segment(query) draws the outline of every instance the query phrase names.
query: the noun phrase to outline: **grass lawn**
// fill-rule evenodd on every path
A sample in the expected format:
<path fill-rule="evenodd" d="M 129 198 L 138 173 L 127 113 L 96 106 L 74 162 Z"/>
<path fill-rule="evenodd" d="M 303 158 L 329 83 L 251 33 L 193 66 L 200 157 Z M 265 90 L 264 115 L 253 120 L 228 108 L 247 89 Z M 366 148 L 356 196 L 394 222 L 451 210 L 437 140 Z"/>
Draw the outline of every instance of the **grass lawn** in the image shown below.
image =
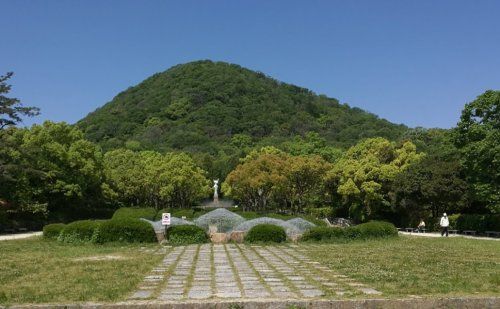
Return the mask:
<path fill-rule="evenodd" d="M 340 273 L 352 277 L 381 291 L 387 296 L 396 297 L 413 295 L 424 296 L 443 296 L 472 295 L 483 296 L 487 295 L 500 296 L 500 241 L 495 241 L 452 238 L 400 237 L 388 240 L 358 241 L 346 244 L 323 244 L 311 247 L 307 251 L 311 258 L 326 265 Z"/>
<path fill-rule="evenodd" d="M 145 274 L 162 259 L 162 255 L 155 255 L 152 251 L 158 247 L 154 245 L 122 245 L 118 244 L 99 246 L 86 244 L 76 245 L 65 244 L 40 238 L 33 239 L 0 241 L 0 304 L 44 303 L 57 302 L 92 301 L 108 301 L 123 300 L 142 280 Z"/>

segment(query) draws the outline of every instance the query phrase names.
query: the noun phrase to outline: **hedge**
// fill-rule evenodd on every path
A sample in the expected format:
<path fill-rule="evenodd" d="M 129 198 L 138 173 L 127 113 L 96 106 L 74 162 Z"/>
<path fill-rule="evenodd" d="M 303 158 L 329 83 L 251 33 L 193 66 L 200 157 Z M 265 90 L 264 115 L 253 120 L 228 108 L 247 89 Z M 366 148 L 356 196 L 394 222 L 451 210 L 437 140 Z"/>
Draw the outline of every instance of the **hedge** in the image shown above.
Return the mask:
<path fill-rule="evenodd" d="M 156 242 L 156 236 L 153 227 L 148 223 L 138 219 L 130 218 L 125 218 L 121 219 L 114 219 L 103 222 L 98 229 L 98 234 L 95 240 L 96 243 L 117 242 L 129 242 L 133 243 L 137 242 L 141 243 Z"/>
<path fill-rule="evenodd" d="M 245 237 L 245 241 L 250 243 L 261 242 L 274 242 L 278 243 L 286 241 L 287 236 L 285 230 L 281 227 L 276 225 L 268 224 L 260 224 L 251 228 L 248 232 Z"/>
<path fill-rule="evenodd" d="M 176 245 L 195 244 L 202 243 L 206 243 L 208 240 L 207 234 L 205 232 L 203 228 L 193 225 L 179 225 L 168 228 L 167 233 L 168 240 L 170 244 Z"/>
<path fill-rule="evenodd" d="M 43 237 L 50 239 L 57 239 L 59 236 L 61 232 L 65 227 L 67 225 L 60 223 L 56 223 L 54 224 L 50 224 L 43 227 Z"/>
<path fill-rule="evenodd" d="M 72 243 L 75 242 L 95 242 L 97 235 L 97 231 L 102 222 L 103 221 L 84 220 L 73 222 L 65 226 L 62 230 L 58 238 L 59 240 Z"/>
<path fill-rule="evenodd" d="M 467 214 L 463 214 L 458 216 L 456 220 L 456 229 L 461 231 L 466 230 L 473 230 L 482 233 L 486 231 L 500 231 L 500 215 L 487 215 Z"/>
<path fill-rule="evenodd" d="M 336 242 L 345 242 L 351 240 L 390 237 L 398 236 L 398 232 L 395 226 L 391 223 L 379 221 L 372 221 L 370 222 L 344 228 L 332 227 L 314 227 L 305 233 L 300 240 L 305 241 L 313 241 Z"/>
<path fill-rule="evenodd" d="M 144 218 L 150 220 L 154 220 L 157 213 L 157 212 L 154 208 L 148 207 L 122 207 L 115 211 L 113 215 L 112 220 L 119 219 L 135 219 Z"/>

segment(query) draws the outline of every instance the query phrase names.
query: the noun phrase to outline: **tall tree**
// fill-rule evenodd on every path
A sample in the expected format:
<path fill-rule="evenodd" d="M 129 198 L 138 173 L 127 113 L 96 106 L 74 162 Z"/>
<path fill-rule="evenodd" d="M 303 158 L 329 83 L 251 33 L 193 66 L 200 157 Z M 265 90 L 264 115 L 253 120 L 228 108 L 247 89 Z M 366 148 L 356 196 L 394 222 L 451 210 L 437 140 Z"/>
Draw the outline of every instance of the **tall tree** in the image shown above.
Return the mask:
<path fill-rule="evenodd" d="M 461 118 L 454 132 L 454 138 L 455 144 L 460 151 L 462 156 L 462 161 L 466 171 L 467 180 L 471 186 L 474 205 L 479 213 L 485 208 L 494 213 L 500 213 L 500 91 L 496 91 L 488 90 L 471 103 L 466 104 L 462 112 Z"/>
<path fill-rule="evenodd" d="M 337 161 L 329 172 L 326 186 L 330 188 L 332 196 L 336 194 L 342 197 L 344 205 L 348 207 L 349 216 L 358 221 L 365 221 L 371 218 L 377 218 L 380 212 L 389 211 L 391 199 L 391 187 L 397 175 L 412 164 L 419 161 L 423 155 L 417 153 L 415 145 L 410 142 L 406 142 L 399 147 L 383 138 L 375 138 L 365 140 L 352 147 Z"/>
<path fill-rule="evenodd" d="M 1 130 L 8 126 L 14 125 L 22 121 L 22 116 L 29 116 L 27 117 L 35 116 L 39 114 L 39 109 L 35 107 L 23 107 L 19 99 L 15 98 L 10 98 L 4 95 L 9 93 L 11 89 L 11 85 L 7 84 L 7 80 L 8 80 L 13 76 L 13 72 L 9 72 L 5 74 L 7 75 L 0 76 L 0 130 Z"/>

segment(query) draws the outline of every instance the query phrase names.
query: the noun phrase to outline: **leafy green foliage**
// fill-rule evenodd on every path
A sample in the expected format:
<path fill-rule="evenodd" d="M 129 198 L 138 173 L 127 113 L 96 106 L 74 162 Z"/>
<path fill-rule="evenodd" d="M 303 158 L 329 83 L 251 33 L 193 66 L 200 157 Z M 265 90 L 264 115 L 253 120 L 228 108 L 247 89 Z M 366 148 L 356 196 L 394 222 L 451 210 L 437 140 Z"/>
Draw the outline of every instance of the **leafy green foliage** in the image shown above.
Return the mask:
<path fill-rule="evenodd" d="M 245 241 L 250 243 L 263 242 L 271 242 L 280 243 L 286 241 L 287 236 L 285 230 L 281 227 L 276 225 L 270 224 L 260 224 L 251 228 L 245 236 Z"/>
<path fill-rule="evenodd" d="M 118 149 L 105 153 L 104 162 L 107 188 L 106 193 L 109 198 L 117 200 L 127 205 L 152 205 L 157 209 L 167 206 L 183 208 L 192 206 L 193 202 L 199 200 L 207 195 L 209 191 L 209 182 L 205 175 L 205 171 L 198 167 L 192 159 L 186 153 L 170 153 L 162 154 L 152 151 L 135 152 L 130 150 Z"/>
<path fill-rule="evenodd" d="M 99 228 L 103 221 L 87 220 L 80 220 L 68 224 L 64 227 L 59 236 L 58 240 L 65 242 L 71 243 L 88 242 L 96 242 L 99 232 Z"/>
<path fill-rule="evenodd" d="M 167 235 L 169 243 L 175 245 L 181 245 L 192 244 L 205 243 L 209 240 L 203 228 L 193 225 L 179 225 L 168 228 Z"/>
<path fill-rule="evenodd" d="M 52 239 L 57 239 L 59 236 L 61 232 L 65 227 L 65 224 L 60 223 L 56 223 L 54 224 L 50 224 L 43 227 L 43 235 L 45 238 Z"/>
<path fill-rule="evenodd" d="M 471 103 L 465 105 L 460 121 L 454 131 L 454 140 L 455 144 L 461 153 L 462 162 L 465 168 L 467 181 L 470 183 L 475 204 L 476 211 L 480 211 L 485 208 L 494 213 L 500 213 L 500 91 L 496 91 L 488 90 Z"/>
<path fill-rule="evenodd" d="M 84 139 L 81 131 L 65 123 L 55 123 L 47 121 L 40 125 L 34 125 L 29 129 L 11 129 L 3 133 L 9 147 L 0 151 L 6 151 L 6 155 L 11 164 L 24 167 L 14 170 L 15 176 L 0 187 L 0 196 L 5 197 L 11 207 L 10 212 L 29 213 L 36 213 L 43 215 L 49 215 L 53 212 L 70 215 L 78 210 L 95 208 L 97 204 L 102 203 L 101 186 L 103 180 L 102 167 L 102 153 L 96 145 Z"/>
<path fill-rule="evenodd" d="M 290 137 L 297 136 L 297 143 L 284 145 L 283 148 L 293 149 L 294 153 L 318 154 L 326 158 L 335 158 L 337 153 L 333 147 L 346 147 L 363 138 L 380 136 L 393 140 L 399 138 L 405 130 L 405 126 L 393 124 L 374 115 L 323 96 L 319 96 L 306 89 L 279 82 L 262 74 L 229 63 L 206 61 L 198 61 L 172 67 L 166 71 L 152 76 L 136 86 L 132 87 L 117 95 L 113 100 L 87 116 L 78 123 L 90 140 L 97 142 L 106 150 L 123 147 L 129 141 L 139 141 L 141 148 L 160 151 L 178 150 L 199 154 L 198 161 L 211 176 L 223 178 L 251 148 L 267 145 L 279 145 L 284 142 L 292 141 Z M 308 132 L 316 132 L 327 141 L 320 148 L 314 149 L 316 137 L 305 137 Z M 304 144 L 300 141 L 305 136 Z"/>
<path fill-rule="evenodd" d="M 135 219 L 144 218 L 150 220 L 154 220 L 155 217 L 157 212 L 154 208 L 148 207 L 123 207 L 118 209 L 117 209 L 113 215 L 112 220 L 129 219 Z"/>
<path fill-rule="evenodd" d="M 332 196 L 341 196 L 343 204 L 347 207 L 349 216 L 357 221 L 366 221 L 385 211 L 390 211 L 391 200 L 390 196 L 391 186 L 397 176 L 407 168 L 420 160 L 423 155 L 416 152 L 416 146 L 410 142 L 405 142 L 399 147 L 394 143 L 382 138 L 374 138 L 365 140 L 350 148 L 333 166 L 326 178 L 327 185 Z"/>
<path fill-rule="evenodd" d="M 156 236 L 153 227 L 148 223 L 135 218 L 121 218 L 119 219 L 106 220 L 98 227 L 98 235 L 95 241 L 96 243 L 119 242 L 124 242 L 133 243 L 137 242 L 144 243 L 149 243 L 156 242 Z"/>

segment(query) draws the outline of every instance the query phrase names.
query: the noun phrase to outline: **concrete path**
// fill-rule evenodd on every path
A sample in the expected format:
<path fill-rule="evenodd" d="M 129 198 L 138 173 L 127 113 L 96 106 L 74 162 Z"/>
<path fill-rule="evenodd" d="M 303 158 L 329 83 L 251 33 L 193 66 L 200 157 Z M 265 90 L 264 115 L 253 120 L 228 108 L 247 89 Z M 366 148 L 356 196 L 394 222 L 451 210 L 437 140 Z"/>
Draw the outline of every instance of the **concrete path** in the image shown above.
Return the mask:
<path fill-rule="evenodd" d="M 40 236 L 44 233 L 42 232 L 32 232 L 28 233 L 16 234 L 4 235 L 0 235 L 0 241 L 8 240 L 21 239 L 27 238 L 35 236 Z"/>
<path fill-rule="evenodd" d="M 216 245 L 204 244 L 168 248 L 164 260 L 148 274 L 135 292 L 130 296 L 129 300 L 150 299 L 165 301 L 215 299 L 311 299 L 325 297 L 333 298 L 345 295 L 352 296 L 366 294 L 373 294 L 377 295 L 381 293 L 346 276 L 338 274 L 317 262 L 311 261 L 305 254 L 306 247 L 290 245 L 274 246 L 255 246 L 236 244 Z"/>
<path fill-rule="evenodd" d="M 421 237 L 435 237 L 433 238 L 444 237 L 439 233 L 430 232 L 428 233 L 414 233 L 399 231 L 400 236 L 401 235 L 405 235 Z M 459 237 L 471 239 L 490 240 L 496 241 L 500 241 L 500 238 L 487 237 L 473 236 L 458 234 L 449 234 L 449 237 Z"/>

